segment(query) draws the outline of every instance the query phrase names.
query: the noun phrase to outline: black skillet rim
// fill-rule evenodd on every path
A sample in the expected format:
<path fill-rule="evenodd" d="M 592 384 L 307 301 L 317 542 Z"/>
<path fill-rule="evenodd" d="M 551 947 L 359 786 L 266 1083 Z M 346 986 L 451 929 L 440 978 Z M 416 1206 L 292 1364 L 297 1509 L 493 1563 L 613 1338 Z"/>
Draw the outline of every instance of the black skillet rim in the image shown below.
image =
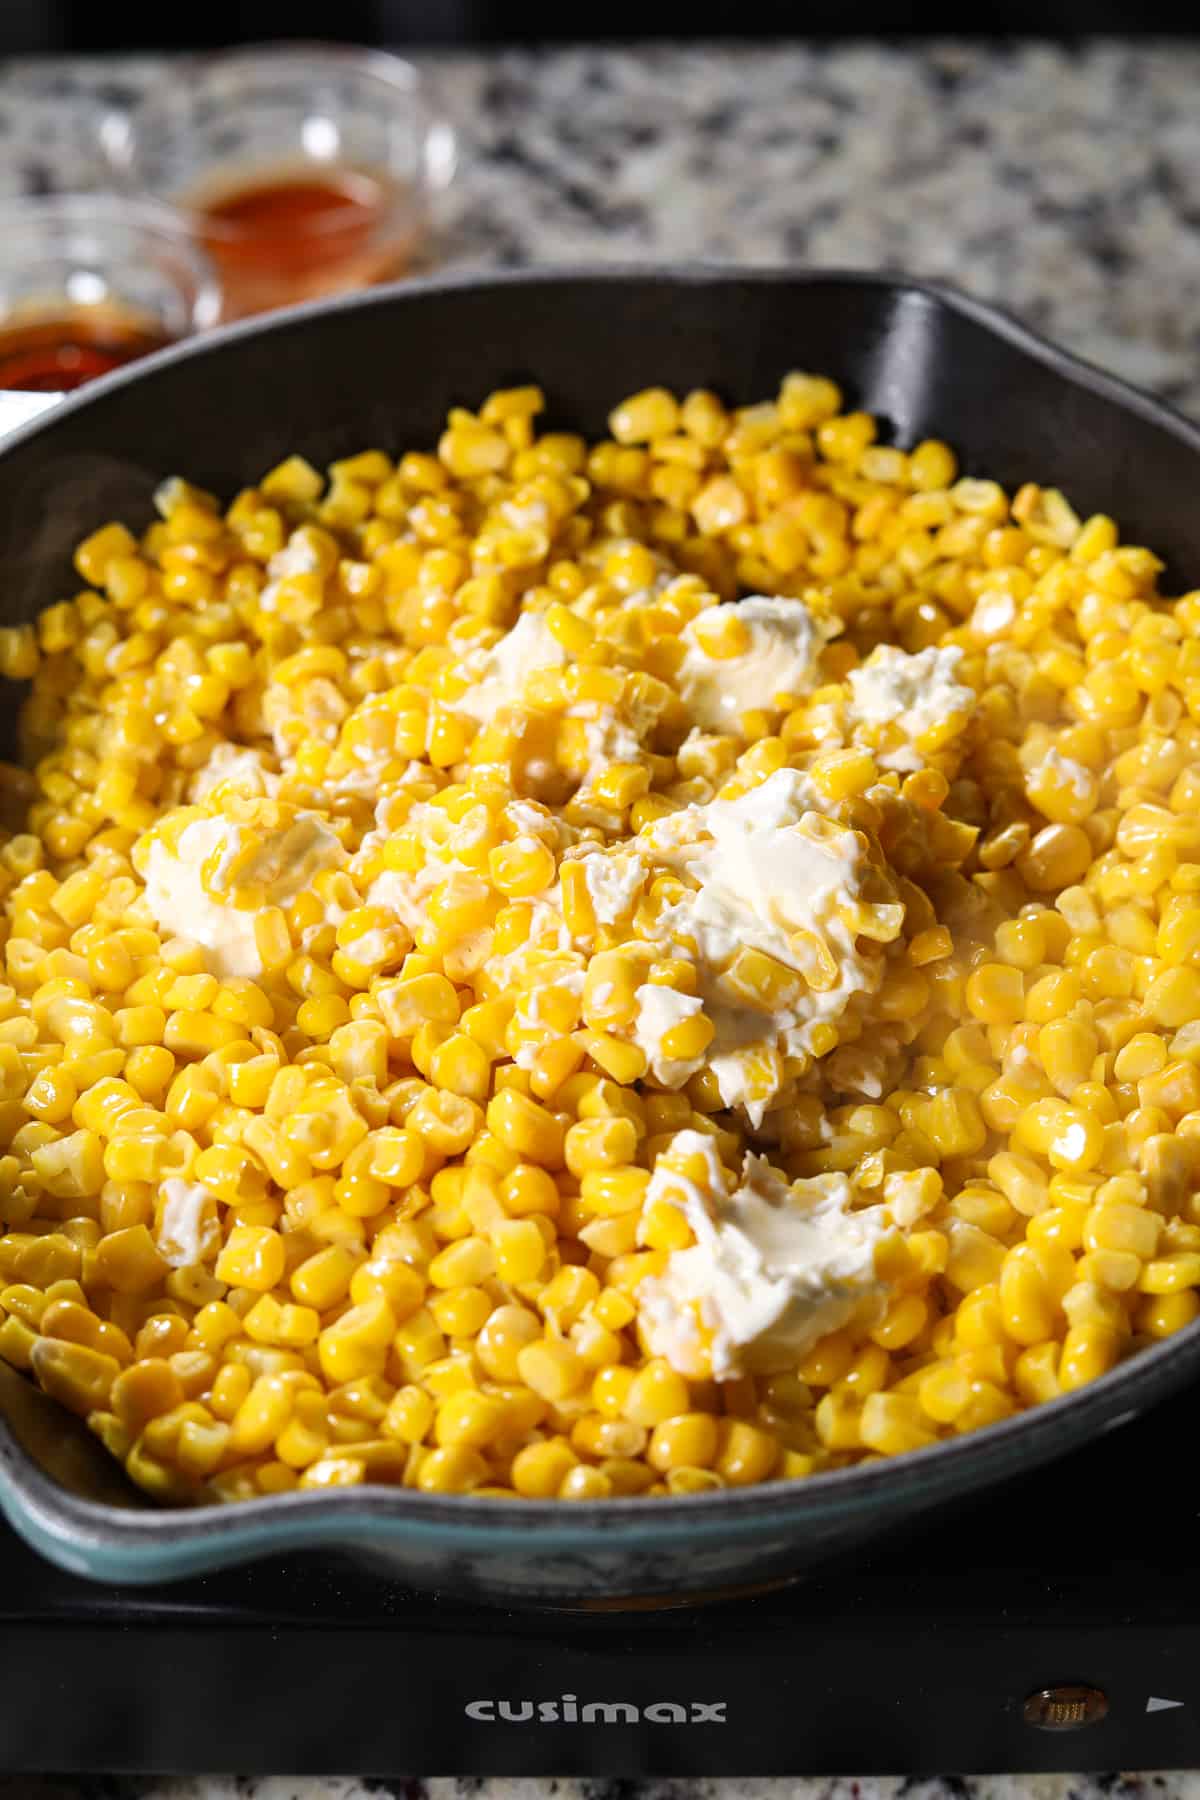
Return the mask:
<path fill-rule="evenodd" d="M 359 1528 L 382 1544 L 395 1537 L 437 1551 L 516 1549 L 522 1539 L 550 1552 L 649 1547 L 674 1540 L 682 1529 L 694 1541 L 733 1536 L 747 1540 L 838 1512 L 869 1510 L 886 1497 L 928 1493 L 931 1502 L 1049 1460 L 1098 1433 L 1120 1426 L 1200 1372 L 1199 1320 L 1171 1339 L 1142 1351 L 1089 1386 L 972 1434 L 880 1462 L 820 1474 L 804 1481 L 699 1495 L 564 1502 L 431 1495 L 369 1483 L 344 1493 L 293 1493 L 227 1505 L 216 1503 L 185 1509 L 124 1507 L 81 1499 L 46 1476 L 17 1444 L 0 1416 L 0 1505 L 17 1528 L 62 1566 L 114 1580 L 167 1580 L 281 1550 L 351 1543 Z M 239 339 L 295 331 L 311 319 L 479 287 L 552 289 L 586 283 L 617 288 L 635 281 L 660 285 L 866 286 L 956 313 L 1063 378 L 1168 433 L 1200 456 L 1200 429 L 1178 410 L 1052 343 L 1002 310 L 936 281 L 885 271 L 759 267 L 703 262 L 674 265 L 635 262 L 436 275 L 287 309 L 264 320 L 242 321 L 173 346 L 99 380 L 8 435 L 0 455 L 51 428 L 56 421 L 178 361 L 204 357 Z"/>

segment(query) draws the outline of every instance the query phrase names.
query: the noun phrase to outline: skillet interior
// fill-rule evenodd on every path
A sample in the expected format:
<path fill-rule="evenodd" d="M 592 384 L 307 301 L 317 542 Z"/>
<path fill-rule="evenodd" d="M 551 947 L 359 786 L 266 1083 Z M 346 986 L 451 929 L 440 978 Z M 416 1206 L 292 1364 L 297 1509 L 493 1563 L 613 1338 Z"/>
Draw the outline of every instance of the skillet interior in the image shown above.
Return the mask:
<path fill-rule="evenodd" d="M 435 439 L 447 406 L 532 376 L 545 388 L 555 424 L 597 434 L 613 401 L 643 385 L 712 386 L 733 402 L 761 397 L 792 367 L 830 373 L 904 445 L 930 434 L 952 441 L 966 469 L 1004 482 L 1053 481 L 1085 512 L 1113 512 L 1129 537 L 1166 555 L 1176 587 L 1200 582 L 1200 524 L 1193 499 L 1200 471 L 1200 432 L 1162 407 L 1052 349 L 988 309 L 929 286 L 873 275 L 618 270 L 411 284 L 225 331 L 106 380 L 12 439 L 0 455 L 0 561 L 5 621 L 21 619 L 75 588 L 70 547 L 105 518 L 147 519 L 154 485 L 174 471 L 226 495 L 294 449 L 319 464 L 372 443 L 390 449 Z M 180 1513 L 151 1510 L 96 1457 L 63 1453 L 62 1439 L 83 1429 L 54 1411 L 39 1420 L 11 1377 L 0 1381 L 0 1505 L 28 1539 L 65 1567 L 103 1579 L 158 1581 L 301 1545 L 335 1544 L 384 1561 L 411 1581 L 459 1593 L 555 1600 L 682 1595 L 786 1577 L 987 1482 L 1046 1461 L 1179 1387 L 1200 1367 L 1200 1324 L 1071 1397 L 974 1436 L 910 1456 L 781 1487 L 682 1499 L 581 1504 L 479 1501 L 366 1488 L 349 1495 L 302 1494 Z"/>

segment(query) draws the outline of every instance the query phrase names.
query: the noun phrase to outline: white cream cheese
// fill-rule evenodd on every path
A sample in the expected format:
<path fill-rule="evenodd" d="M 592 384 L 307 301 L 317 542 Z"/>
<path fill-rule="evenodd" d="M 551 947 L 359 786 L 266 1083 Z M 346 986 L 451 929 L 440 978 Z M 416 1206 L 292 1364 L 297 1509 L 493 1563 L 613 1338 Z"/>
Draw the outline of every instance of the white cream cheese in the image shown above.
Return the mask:
<path fill-rule="evenodd" d="M 867 1304 L 885 1292 L 876 1272 L 876 1247 L 894 1226 L 885 1206 L 851 1209 L 852 1189 L 844 1174 L 825 1175 L 789 1184 L 763 1159 L 747 1154 L 738 1186 L 733 1192 L 707 1137 L 687 1130 L 678 1134 L 656 1165 L 647 1194 L 647 1205 L 662 1199 L 680 1208 L 696 1239 L 694 1246 L 672 1252 L 662 1275 L 645 1278 L 636 1290 L 640 1327 L 648 1349 L 687 1376 L 732 1379 L 745 1372 L 766 1373 L 792 1367 L 821 1337 L 844 1326 Z M 707 1168 L 703 1185 L 676 1172 L 668 1164 L 679 1156 L 703 1156 Z"/>
<path fill-rule="evenodd" d="M 178 1178 L 169 1178 L 160 1186 L 164 1202 L 156 1244 L 160 1256 L 170 1266 L 180 1268 L 198 1266 L 217 1248 L 220 1238 L 216 1197 L 201 1185 Z"/>
<path fill-rule="evenodd" d="M 386 771 L 397 767 L 397 759 L 391 750 L 357 752 L 352 760 L 340 749 L 335 751 L 319 785 L 326 802 L 336 801 L 340 796 L 348 795 L 377 803 L 384 791 L 396 788 L 404 778 L 404 770 L 385 779 Z"/>
<path fill-rule="evenodd" d="M 748 1060 L 743 1053 L 735 1050 L 709 1057 L 708 1065 L 716 1081 L 720 1098 L 726 1108 L 753 1107 L 758 1111 L 749 1077 Z"/>
<path fill-rule="evenodd" d="M 648 868 L 638 855 L 623 850 L 610 853 L 601 851 L 582 857 L 585 883 L 597 923 L 605 926 L 614 924 L 630 915 L 645 885 Z"/>
<path fill-rule="evenodd" d="M 414 934 L 425 924 L 428 901 L 435 888 L 443 883 L 450 873 L 445 864 L 432 863 L 413 874 L 387 870 L 376 877 L 367 890 L 364 904 L 382 908 L 392 913 Z"/>
<path fill-rule="evenodd" d="M 582 716 L 589 758 L 589 765 L 582 784 L 585 788 L 613 762 L 629 762 L 638 760 L 641 747 L 638 738 L 629 725 L 610 706 L 596 710 L 580 707 L 569 708 L 566 717 Z"/>
<path fill-rule="evenodd" d="M 189 798 L 197 803 L 208 798 L 217 787 L 228 784 L 242 793 L 257 797 L 273 795 L 279 790 L 281 777 L 265 766 L 262 751 L 229 743 L 217 745 L 207 759 L 193 774 L 189 787 Z"/>
<path fill-rule="evenodd" d="M 159 841 L 150 845 L 144 873 L 146 902 L 161 931 L 204 947 L 211 972 L 224 976 L 251 977 L 262 971 L 255 935 L 255 912 L 237 909 L 213 898 L 204 888 L 200 870 L 212 855 L 220 856 L 222 864 L 230 863 L 243 846 L 240 828 L 223 818 L 195 821 L 180 836 L 177 855 Z"/>
<path fill-rule="evenodd" d="M 851 691 L 849 718 L 856 724 L 873 728 L 894 725 L 907 741 L 896 748 L 876 755 L 880 766 L 902 772 L 920 769 L 925 761 L 915 741 L 956 714 L 967 718 L 976 701 L 975 692 L 955 679 L 963 655 L 959 647 L 931 647 L 911 655 L 891 645 L 879 645 L 860 668 L 851 671 L 848 678 Z"/>
<path fill-rule="evenodd" d="M 859 840 L 851 830 L 836 827 L 811 809 L 812 789 L 803 773 L 785 768 L 745 795 L 682 810 L 647 826 L 636 841 L 640 853 L 650 862 L 690 879 L 696 886 L 661 912 L 657 929 L 669 954 L 688 956 L 697 966 L 699 992 L 717 1033 L 710 1057 L 720 1064 L 721 1095 L 732 1105 L 744 1095 L 745 1067 L 738 1054 L 758 1046 L 777 1048 L 784 1055 L 808 1051 L 815 1023 L 840 1017 L 854 994 L 873 990 L 881 978 L 881 960 L 862 957 L 852 916 L 865 863 Z M 744 948 L 757 948 L 803 977 L 788 1004 L 763 1012 L 721 979 L 727 964 Z M 746 1108 L 753 1124 L 759 1124 L 772 1095 L 764 1094 Z"/>
<path fill-rule="evenodd" d="M 263 972 L 255 934 L 257 910 L 236 907 L 222 895 L 248 842 L 244 829 L 220 816 L 191 822 L 179 836 L 177 854 L 156 838 L 150 842 L 143 869 L 146 902 L 161 931 L 204 947 L 211 973 L 226 977 L 256 977 Z M 284 906 L 310 887 L 319 870 L 342 865 L 346 855 L 339 840 L 319 814 L 300 813 L 283 829 L 268 835 L 237 870 L 239 883 L 264 886 L 267 906 Z M 218 892 L 210 893 L 201 878 L 205 865 L 211 865 L 211 884 Z"/>
<path fill-rule="evenodd" d="M 285 770 L 291 769 L 298 751 L 304 743 L 313 740 L 334 748 L 349 710 L 348 703 L 335 682 L 324 676 L 315 676 L 295 686 L 273 682 L 265 688 L 262 701 L 263 721 L 270 731 L 276 756 Z"/>
<path fill-rule="evenodd" d="M 818 618 L 798 599 L 755 596 L 699 614 L 679 634 L 687 650 L 674 682 L 696 722 L 709 729 L 735 733 L 741 715 L 751 709 L 771 706 L 776 695 L 802 695 L 813 686 L 820 653 L 839 625 Z M 740 655 L 718 659 L 704 649 L 704 629 L 729 614 L 744 628 L 750 643 Z"/>
<path fill-rule="evenodd" d="M 405 827 L 415 833 L 422 847 L 422 862 L 412 871 L 386 870 L 373 878 L 364 896 L 366 905 L 381 907 L 395 914 L 414 935 L 425 925 L 428 902 L 436 889 L 456 876 L 477 880 L 477 873 L 455 855 L 455 829 L 445 810 L 419 800 L 402 816 Z M 366 853 L 371 859 L 394 827 L 383 802 L 377 810 L 378 834 L 371 834 L 362 847 L 351 873 Z"/>
<path fill-rule="evenodd" d="M 1037 785 L 1048 776 L 1062 786 L 1068 787 L 1075 797 L 1082 802 L 1091 800 L 1095 793 L 1095 778 L 1093 772 L 1085 765 L 1074 759 L 1065 756 L 1052 747 L 1027 774 L 1027 784 Z"/>
<path fill-rule="evenodd" d="M 577 999 L 582 995 L 585 979 L 584 969 L 551 961 L 542 966 L 534 965 L 529 972 L 530 985 L 525 989 L 514 1013 L 514 1024 L 524 1040 L 517 1048 L 514 1059 L 517 1066 L 528 1069 L 534 1066 L 538 1053 L 546 1044 L 557 1041 L 562 1033 L 544 1017 L 544 1002 L 547 997 L 568 994 Z"/>
<path fill-rule="evenodd" d="M 657 1080 L 667 1087 L 678 1087 L 703 1061 L 674 1059 L 664 1054 L 662 1040 L 671 1029 L 702 1010 L 702 1000 L 658 984 L 646 983 L 636 989 L 637 1014 L 634 1027 L 634 1041 L 646 1056 L 650 1071 Z"/>
<path fill-rule="evenodd" d="M 850 830 L 812 836 L 797 829 L 803 819 L 815 820 L 810 787 L 803 773 L 787 769 L 775 772 L 760 786 L 732 800 L 720 799 L 667 816 L 646 828 L 640 837 L 660 864 L 692 879 L 697 888 L 662 915 L 672 934 L 693 938 L 702 962 L 724 962 L 743 946 L 753 946 L 790 964 L 796 962 L 790 939 L 798 929 L 812 928 L 816 912 L 824 916 L 856 890 L 856 843 Z"/>
<path fill-rule="evenodd" d="M 466 691 L 451 703 L 454 710 L 468 714 L 483 723 L 489 721 L 500 709 L 520 701 L 529 677 L 538 670 L 566 665 L 568 653 L 549 630 L 541 613 L 523 613 L 511 630 L 492 647 L 469 652 L 459 666 L 461 673 L 473 683 Z"/>
<path fill-rule="evenodd" d="M 516 799 L 507 803 L 504 809 L 505 822 L 512 829 L 524 836 L 532 837 L 552 847 L 556 847 L 562 838 L 565 828 L 562 822 L 546 809 L 539 805 L 523 799 Z"/>
<path fill-rule="evenodd" d="M 399 961 L 402 954 L 396 951 L 393 937 L 380 927 L 359 934 L 342 950 L 351 960 L 366 968 L 380 968 Z"/>
<path fill-rule="evenodd" d="M 522 989 L 542 979 L 542 972 L 550 961 L 554 961 L 553 979 L 572 983 L 576 967 L 582 972 L 582 959 L 572 951 L 572 941 L 562 915 L 560 884 L 556 884 L 542 895 L 512 902 L 512 907 L 528 912 L 528 931 L 523 941 L 505 955 L 489 957 L 486 966 L 486 988 L 489 996 L 502 995 L 513 989 Z M 574 953 L 574 964 L 561 960 Z"/>

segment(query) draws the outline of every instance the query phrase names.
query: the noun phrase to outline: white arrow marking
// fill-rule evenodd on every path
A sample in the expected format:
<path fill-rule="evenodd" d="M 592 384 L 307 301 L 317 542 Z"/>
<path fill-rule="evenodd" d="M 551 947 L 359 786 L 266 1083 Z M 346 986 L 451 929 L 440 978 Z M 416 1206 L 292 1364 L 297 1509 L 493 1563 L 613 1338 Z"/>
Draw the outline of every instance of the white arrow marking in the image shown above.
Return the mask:
<path fill-rule="evenodd" d="M 1185 1703 L 1177 1700 L 1152 1696 L 1147 1699 L 1145 1711 L 1151 1713 L 1182 1707 Z"/>

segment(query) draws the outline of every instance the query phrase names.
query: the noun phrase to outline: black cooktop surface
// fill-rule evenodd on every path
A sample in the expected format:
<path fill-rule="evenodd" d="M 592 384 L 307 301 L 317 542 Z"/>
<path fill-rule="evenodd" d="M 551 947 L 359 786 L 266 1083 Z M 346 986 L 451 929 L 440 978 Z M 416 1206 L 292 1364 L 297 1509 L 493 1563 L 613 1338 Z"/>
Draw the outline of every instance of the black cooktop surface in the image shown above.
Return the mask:
<path fill-rule="evenodd" d="M 1192 1451 L 1193 1395 L 1186 1394 L 1158 1412 L 920 1532 L 770 1596 L 661 1613 L 544 1613 L 469 1606 L 406 1590 L 350 1557 L 298 1556 L 151 1590 L 91 1585 L 44 1563 L 0 1525 L 0 1769 L 497 1774 L 777 1774 L 1176 1767 L 1200 1763 L 1200 1502 Z"/>

